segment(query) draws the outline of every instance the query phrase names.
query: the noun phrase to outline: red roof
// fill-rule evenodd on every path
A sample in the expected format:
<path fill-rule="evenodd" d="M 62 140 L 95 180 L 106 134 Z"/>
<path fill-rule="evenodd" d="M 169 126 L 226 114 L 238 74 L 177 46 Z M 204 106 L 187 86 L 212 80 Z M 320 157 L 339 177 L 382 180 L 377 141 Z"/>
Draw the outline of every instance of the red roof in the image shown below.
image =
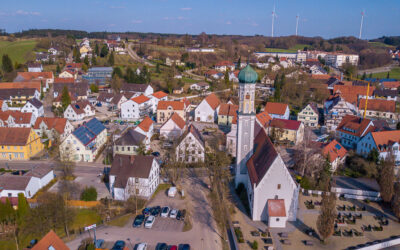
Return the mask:
<path fill-rule="evenodd" d="M 267 203 L 268 205 L 268 216 L 273 217 L 286 217 L 286 213 L 284 200 L 282 199 L 268 199 Z"/>
<path fill-rule="evenodd" d="M 379 151 L 382 152 L 392 148 L 389 146 L 394 145 L 392 144 L 396 142 L 400 143 L 400 130 L 395 130 L 393 131 L 386 131 L 372 132 L 371 134 Z"/>
<path fill-rule="evenodd" d="M 141 122 L 138 126 L 140 128 L 145 132 L 148 132 L 152 124 L 154 123 L 152 119 L 148 116 L 146 116 Z"/>
<path fill-rule="evenodd" d="M 51 231 L 45 235 L 42 239 L 33 246 L 32 250 L 47 250 L 51 247 L 56 250 L 71 250 L 66 245 L 56 234 L 53 230 L 49 230 Z"/>
<path fill-rule="evenodd" d="M 390 112 L 394 113 L 395 111 L 396 106 L 396 102 L 391 100 L 377 99 L 370 99 L 368 98 L 367 106 L 367 110 L 377 111 L 386 112 Z M 365 107 L 366 99 L 360 99 L 359 104 L 359 109 L 364 111 Z"/>
<path fill-rule="evenodd" d="M 373 125 L 372 125 L 367 129 L 368 125 L 372 122 L 368 119 L 363 119 L 359 117 L 352 115 L 346 115 L 346 116 L 342 118 L 342 120 L 338 126 L 336 130 L 341 132 L 359 137 L 365 135 L 369 132 L 371 132 L 375 129 Z"/>
<path fill-rule="evenodd" d="M 141 104 L 148 101 L 149 100 L 150 100 L 149 98 L 143 95 L 141 95 L 136 97 L 135 97 L 131 99 L 133 101 L 139 104 Z"/>
<path fill-rule="evenodd" d="M 288 105 L 283 103 L 280 103 L 268 102 L 266 105 L 264 110 L 270 114 L 284 115 L 287 109 L 288 109 Z"/>
<path fill-rule="evenodd" d="M 1 82 L 0 85 L 0 89 L 18 89 L 29 88 L 33 88 L 39 91 L 40 93 L 41 89 L 41 82 L 37 81 L 33 81 L 29 82 Z"/>
<path fill-rule="evenodd" d="M 158 108 L 160 110 L 165 110 L 169 108 L 167 107 L 171 107 L 174 110 L 184 110 L 185 108 L 185 103 L 180 101 L 159 101 L 157 109 Z"/>
<path fill-rule="evenodd" d="M 217 109 L 217 108 L 220 104 L 221 103 L 218 97 L 213 93 L 212 93 L 206 97 L 205 100 L 210 106 L 213 110 Z"/>
<path fill-rule="evenodd" d="M 53 72 L 18 72 L 17 75 L 22 77 L 26 80 L 28 81 L 31 80 L 38 80 L 42 78 L 45 79 L 50 79 L 54 78 Z"/>
<path fill-rule="evenodd" d="M 215 64 L 217 65 L 214 66 L 235 66 L 233 65 L 235 64 L 230 61 L 221 61 Z"/>
<path fill-rule="evenodd" d="M 230 104 L 221 103 L 219 110 L 218 115 L 230 116 L 234 116 L 235 118 L 237 115 L 238 105 Z"/>
<path fill-rule="evenodd" d="M 82 63 L 69 63 L 65 65 L 65 68 L 69 68 L 78 69 L 82 68 Z"/>
<path fill-rule="evenodd" d="M 330 79 L 332 77 L 328 74 L 311 74 L 311 78 L 313 79 L 326 80 Z"/>
<path fill-rule="evenodd" d="M 383 87 L 386 88 L 391 89 L 400 87 L 400 81 L 388 81 L 386 82 L 382 82 Z"/>
<path fill-rule="evenodd" d="M 184 120 L 176 113 L 175 114 L 174 112 L 170 118 L 180 129 L 184 129 L 184 128 L 186 124 Z"/>
<path fill-rule="evenodd" d="M 270 126 L 276 128 L 280 128 L 290 130 L 298 130 L 301 124 L 301 122 L 296 120 L 289 120 L 276 118 L 271 121 Z"/>
<path fill-rule="evenodd" d="M 72 77 L 73 78 L 56 78 L 54 79 L 54 83 L 74 83 L 75 81 L 76 80 Z"/>
<path fill-rule="evenodd" d="M 214 70 L 207 70 L 209 71 L 205 72 L 205 75 L 214 75 L 220 73 L 218 71 Z"/>
<path fill-rule="evenodd" d="M 357 86 L 339 85 L 335 85 L 334 88 L 333 93 L 335 93 L 339 92 L 341 96 L 345 101 L 350 103 L 353 104 L 357 104 L 358 96 L 359 95 L 366 96 L 367 94 L 367 86 Z M 374 86 L 370 86 L 368 96 L 372 96 L 373 92 L 374 92 L 375 88 Z"/>
<path fill-rule="evenodd" d="M 267 111 L 264 111 L 256 115 L 256 117 L 259 122 L 264 128 L 267 127 L 272 119 L 272 118 L 268 113 Z"/>
<path fill-rule="evenodd" d="M 66 118 L 46 117 L 38 117 L 33 128 L 35 129 L 39 129 L 40 124 L 43 122 L 45 123 L 48 129 L 55 129 L 59 134 L 63 134 L 64 132 L 67 120 Z"/>
<path fill-rule="evenodd" d="M 152 95 L 158 99 L 160 99 L 164 97 L 168 96 L 168 94 L 162 91 L 159 91 L 152 94 Z"/>
<path fill-rule="evenodd" d="M 324 147 L 322 151 L 323 156 L 328 157 L 328 154 L 331 163 L 335 161 L 338 158 L 343 158 L 347 153 L 347 151 L 340 143 L 335 140 L 332 141 L 326 145 Z"/>

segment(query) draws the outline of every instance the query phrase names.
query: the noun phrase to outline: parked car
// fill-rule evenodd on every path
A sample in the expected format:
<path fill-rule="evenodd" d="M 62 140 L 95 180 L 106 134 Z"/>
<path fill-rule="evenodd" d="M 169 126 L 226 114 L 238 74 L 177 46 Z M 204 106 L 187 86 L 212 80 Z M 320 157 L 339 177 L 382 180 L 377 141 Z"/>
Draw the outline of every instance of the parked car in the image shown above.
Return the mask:
<path fill-rule="evenodd" d="M 176 209 L 172 209 L 169 216 L 171 218 L 176 218 L 177 216 L 178 211 Z"/>
<path fill-rule="evenodd" d="M 151 229 L 154 223 L 155 219 L 155 218 L 154 216 L 151 216 L 147 217 L 147 218 L 144 225 L 145 228 Z"/>
<path fill-rule="evenodd" d="M 150 208 L 145 208 L 142 210 L 142 214 L 145 216 L 149 216 L 150 214 Z"/>
<path fill-rule="evenodd" d="M 164 218 L 168 217 L 170 209 L 168 208 L 170 207 L 163 207 L 161 213 L 161 217 L 166 217 Z"/>
<path fill-rule="evenodd" d="M 188 244 L 180 244 L 178 249 L 181 250 L 190 250 L 190 245 Z"/>
<path fill-rule="evenodd" d="M 176 218 L 177 220 L 181 220 L 182 212 L 183 211 L 179 210 L 178 211 Z"/>
<path fill-rule="evenodd" d="M 184 221 L 185 219 L 186 213 L 186 209 L 183 209 L 181 212 L 180 220 Z"/>
<path fill-rule="evenodd" d="M 168 191 L 168 197 L 175 197 L 175 196 L 177 192 L 177 188 L 175 187 L 170 187 Z"/>
<path fill-rule="evenodd" d="M 102 248 L 104 244 L 104 240 L 102 239 L 97 239 L 95 242 L 95 248 Z"/>
<path fill-rule="evenodd" d="M 137 243 L 136 250 L 147 250 L 147 243 L 139 243 L 138 245 Z"/>
<path fill-rule="evenodd" d="M 168 248 L 167 244 L 165 243 L 158 243 L 156 247 L 156 250 L 167 250 Z"/>
<path fill-rule="evenodd" d="M 160 156 L 160 153 L 156 151 L 157 152 L 152 152 L 152 155 L 156 157 Z"/>
<path fill-rule="evenodd" d="M 125 248 L 126 243 L 124 241 L 120 240 L 116 241 L 112 249 L 113 250 L 123 250 L 124 246 Z"/>
<path fill-rule="evenodd" d="M 150 214 L 156 217 L 158 217 L 160 215 L 161 211 L 161 207 L 160 206 L 156 206 L 152 208 L 150 212 Z"/>
<path fill-rule="evenodd" d="M 102 107 L 102 106 L 101 102 L 97 102 L 99 103 L 96 103 L 97 108 L 98 107 Z"/>
<path fill-rule="evenodd" d="M 169 246 L 168 250 L 178 250 L 178 247 L 176 245 L 173 245 Z"/>
<path fill-rule="evenodd" d="M 137 216 L 136 216 L 133 223 L 133 227 L 140 227 L 142 224 L 145 218 L 145 216 L 143 215 L 139 215 Z"/>

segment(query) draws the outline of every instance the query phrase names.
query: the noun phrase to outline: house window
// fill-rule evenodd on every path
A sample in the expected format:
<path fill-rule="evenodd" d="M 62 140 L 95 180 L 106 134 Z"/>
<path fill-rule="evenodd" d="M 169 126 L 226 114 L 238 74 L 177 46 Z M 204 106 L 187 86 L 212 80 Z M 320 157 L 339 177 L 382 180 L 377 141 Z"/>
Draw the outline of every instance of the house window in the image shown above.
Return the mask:
<path fill-rule="evenodd" d="M 139 183 L 139 178 L 135 178 L 135 183 Z"/>
<path fill-rule="evenodd" d="M 278 199 L 278 195 L 275 195 L 274 199 Z"/>
<path fill-rule="evenodd" d="M 279 220 L 279 218 L 276 218 L 277 223 Z"/>
<path fill-rule="evenodd" d="M 281 184 L 278 184 L 277 187 L 278 190 L 281 189 Z"/>

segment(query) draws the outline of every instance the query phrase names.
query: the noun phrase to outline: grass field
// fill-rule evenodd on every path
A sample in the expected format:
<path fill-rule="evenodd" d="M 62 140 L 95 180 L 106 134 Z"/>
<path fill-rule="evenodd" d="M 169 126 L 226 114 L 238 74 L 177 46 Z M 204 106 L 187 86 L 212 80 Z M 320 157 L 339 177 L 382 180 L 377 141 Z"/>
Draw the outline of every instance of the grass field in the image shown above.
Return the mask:
<path fill-rule="evenodd" d="M 73 223 L 70 229 L 78 229 L 95 223 L 99 223 L 101 221 L 101 217 L 92 209 L 77 209 L 77 213 Z"/>
<path fill-rule="evenodd" d="M 296 44 L 296 45 L 288 49 L 271 48 L 266 48 L 266 52 L 275 52 L 290 53 L 294 53 L 298 51 L 299 50 L 303 50 L 305 46 L 306 47 L 309 47 L 309 45 L 303 44 Z"/>
<path fill-rule="evenodd" d="M 16 62 L 21 63 L 25 63 L 29 60 L 30 60 L 34 59 L 34 55 L 33 50 L 35 47 L 37 42 L 33 40 L 24 40 L 20 41 L 11 42 L 7 41 L 0 41 L 0 57 L 4 54 L 8 54 L 12 60 L 13 64 Z M 1 62 L 0 60 L 0 64 L 1 66 Z"/>
<path fill-rule="evenodd" d="M 377 47 L 385 47 L 393 49 L 395 47 L 381 42 L 367 42 L 371 45 Z"/>
<path fill-rule="evenodd" d="M 391 79 L 392 78 L 399 79 L 400 81 L 400 67 L 396 67 L 391 70 L 389 74 Z M 380 73 L 376 73 L 371 76 L 374 78 L 386 78 L 387 76 L 387 72 L 382 72 Z"/>
<path fill-rule="evenodd" d="M 115 65 L 124 65 L 122 66 L 134 64 L 134 62 L 132 58 L 128 55 L 115 55 Z"/>

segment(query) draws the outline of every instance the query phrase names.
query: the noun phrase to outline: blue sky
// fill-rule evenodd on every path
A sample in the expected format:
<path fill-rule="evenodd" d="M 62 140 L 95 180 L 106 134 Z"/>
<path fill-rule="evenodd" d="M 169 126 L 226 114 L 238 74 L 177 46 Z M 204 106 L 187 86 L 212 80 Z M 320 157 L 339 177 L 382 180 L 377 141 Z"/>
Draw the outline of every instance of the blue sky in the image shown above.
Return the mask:
<path fill-rule="evenodd" d="M 5 28 L 7 32 L 12 32 L 35 28 L 45 28 L 74 29 L 90 31 L 115 31 L 122 32 L 126 31 L 199 34 L 204 31 L 209 34 L 271 35 L 271 13 L 275 2 L 277 16 L 275 23 L 275 36 L 295 34 L 296 15 L 299 14 L 299 35 L 310 36 L 321 36 L 327 38 L 352 35 L 358 36 L 361 15 L 361 11 L 365 10 L 363 38 L 374 38 L 386 35 L 400 35 L 400 0 L 394 0 L 246 0 L 196 0 L 147 0 L 143 1 L 133 0 L 72 0 L 68 1 L 52 0 L 3 0 L 0 9 L 0 28 Z"/>

